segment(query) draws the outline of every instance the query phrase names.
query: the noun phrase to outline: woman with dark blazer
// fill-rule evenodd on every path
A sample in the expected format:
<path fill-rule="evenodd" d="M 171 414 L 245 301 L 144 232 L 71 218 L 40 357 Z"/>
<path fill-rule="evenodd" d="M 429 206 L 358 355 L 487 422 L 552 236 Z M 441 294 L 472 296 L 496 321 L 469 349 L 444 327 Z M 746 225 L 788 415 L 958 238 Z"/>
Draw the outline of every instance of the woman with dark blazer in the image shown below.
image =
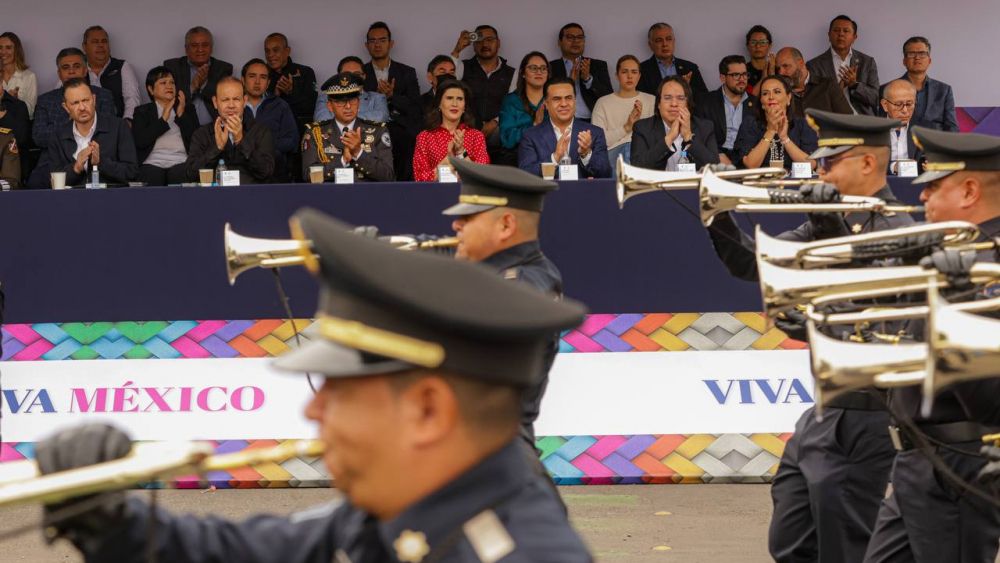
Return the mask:
<path fill-rule="evenodd" d="M 763 78 L 757 87 L 759 102 L 755 107 L 754 115 L 744 117 L 733 148 L 735 165 L 746 168 L 770 167 L 772 162 L 780 161 L 785 169 L 790 169 L 793 162 L 810 162 L 815 169 L 815 162 L 809 160 L 808 156 L 817 149 L 817 135 L 803 118 L 793 116 L 791 109 L 793 98 L 787 80 L 777 74 Z"/>
<path fill-rule="evenodd" d="M 150 69 L 146 79 L 146 87 L 152 102 L 137 107 L 134 113 L 132 131 L 140 164 L 139 179 L 148 185 L 159 186 L 185 182 L 185 163 L 191 136 L 198 126 L 197 116 L 193 108 L 188 109 L 183 91 L 177 91 L 172 72 L 163 66 Z"/>
<path fill-rule="evenodd" d="M 638 121 L 634 124 L 630 152 L 632 165 L 650 169 L 678 171 L 678 164 L 685 152 L 689 162 L 693 162 L 699 169 L 706 165 L 719 162 L 718 148 L 713 124 L 709 121 L 694 115 L 694 103 L 691 88 L 683 78 L 671 75 L 661 82 L 657 91 L 654 116 Z"/>

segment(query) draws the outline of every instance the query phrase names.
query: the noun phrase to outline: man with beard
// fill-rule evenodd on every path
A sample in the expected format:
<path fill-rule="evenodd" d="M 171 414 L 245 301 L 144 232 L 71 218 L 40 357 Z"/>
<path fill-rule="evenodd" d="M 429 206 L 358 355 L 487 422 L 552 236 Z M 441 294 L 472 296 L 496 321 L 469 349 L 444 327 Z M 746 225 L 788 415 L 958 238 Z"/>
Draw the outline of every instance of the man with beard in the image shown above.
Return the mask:
<path fill-rule="evenodd" d="M 705 94 L 696 102 L 696 114 L 712 122 L 715 129 L 715 137 L 720 146 L 720 162 L 724 164 L 735 165 L 737 160 L 733 151 L 735 141 L 744 117 L 749 117 L 756 99 L 747 93 L 748 77 L 748 67 L 742 56 L 730 55 L 721 60 L 719 66 L 721 87 Z"/>

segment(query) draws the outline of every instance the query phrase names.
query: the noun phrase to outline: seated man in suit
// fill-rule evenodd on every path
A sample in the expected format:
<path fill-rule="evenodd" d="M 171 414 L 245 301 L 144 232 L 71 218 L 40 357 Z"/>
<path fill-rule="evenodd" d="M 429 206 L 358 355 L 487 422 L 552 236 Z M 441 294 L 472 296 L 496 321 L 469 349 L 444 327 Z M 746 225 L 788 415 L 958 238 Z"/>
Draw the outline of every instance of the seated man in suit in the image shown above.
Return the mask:
<path fill-rule="evenodd" d="M 578 164 L 580 178 L 607 178 L 612 176 L 603 129 L 573 118 L 576 112 L 575 84 L 573 80 L 567 77 L 552 79 L 545 84 L 544 93 L 546 108 L 549 118 L 538 125 L 524 131 L 518 151 L 518 167 L 536 175 L 541 175 L 541 162 Z"/>
<path fill-rule="evenodd" d="M 820 77 L 835 79 L 855 113 L 875 116 L 878 106 L 878 92 L 880 83 L 876 63 L 872 57 L 852 48 L 857 38 L 857 23 L 846 15 L 839 15 L 830 22 L 828 35 L 831 47 L 822 54 L 806 63 L 810 73 Z"/>
<path fill-rule="evenodd" d="M 214 44 L 212 33 L 206 27 L 196 26 L 187 31 L 185 35 L 185 56 L 166 60 L 162 64 L 174 74 L 177 89 L 184 92 L 187 101 L 195 109 L 200 126 L 214 121 L 218 114 L 212 102 L 219 79 L 233 75 L 233 64 L 215 59 L 212 55 Z"/>
<path fill-rule="evenodd" d="M 575 83 L 576 107 L 576 118 L 590 122 L 594 106 L 599 98 L 613 92 L 606 61 L 584 57 L 585 35 L 583 27 L 576 23 L 568 23 L 560 29 L 558 39 L 561 57 L 549 61 L 551 78 L 571 77 Z"/>
<path fill-rule="evenodd" d="M 673 28 L 667 23 L 660 22 L 652 25 L 648 31 L 647 36 L 649 48 L 653 54 L 650 58 L 642 62 L 640 66 L 640 80 L 637 89 L 655 96 L 663 79 L 669 76 L 679 76 L 685 79 L 690 85 L 692 90 L 696 96 L 704 95 L 708 90 L 698 67 L 695 63 L 675 57 L 675 34 Z"/>
<path fill-rule="evenodd" d="M 833 79 L 822 77 L 813 73 L 808 69 L 801 51 L 794 47 L 786 47 L 779 50 L 776 56 L 777 73 L 789 79 L 792 85 L 792 92 L 795 98 L 792 108 L 794 117 L 804 118 L 806 110 L 811 109 L 846 114 L 853 113 L 851 107 Z"/>
<path fill-rule="evenodd" d="M 891 131 L 890 158 L 889 174 L 898 174 L 897 162 L 901 160 L 910 160 L 921 161 L 922 153 L 915 143 L 909 130 L 912 120 L 916 103 L 916 88 L 908 81 L 901 79 L 892 81 L 883 87 L 883 95 L 881 101 L 881 107 L 887 117 L 897 120 L 901 123 L 901 126 Z"/>
<path fill-rule="evenodd" d="M 317 86 L 315 72 L 311 67 L 294 62 L 291 58 L 291 48 L 285 35 L 276 32 L 268 35 L 264 43 L 265 58 L 269 71 L 268 95 L 280 97 L 288 103 L 296 120 L 299 136 L 303 133 L 307 124 L 312 121 L 314 105 L 317 98 Z"/>
<path fill-rule="evenodd" d="M 229 170 L 240 170 L 240 184 L 268 183 L 273 175 L 275 163 L 273 138 L 270 129 L 250 118 L 243 117 L 246 100 L 243 84 L 239 79 L 229 76 L 221 79 L 216 86 L 216 95 L 211 99 L 218 116 L 213 122 L 202 126 L 192 135 L 186 167 L 186 174 L 189 181 L 199 181 L 199 169 L 216 169 L 222 160 Z"/>
<path fill-rule="evenodd" d="M 734 158 L 734 144 L 744 117 L 749 115 L 750 110 L 755 102 L 753 97 L 748 94 L 749 67 L 741 55 L 730 55 L 721 60 L 719 66 L 721 87 L 697 99 L 695 110 L 697 115 L 712 122 L 716 140 L 719 145 L 719 161 L 724 164 L 736 165 L 738 160 Z"/>
<path fill-rule="evenodd" d="M 122 184 L 134 179 L 139 171 L 136 152 L 130 129 L 126 123 L 112 113 L 100 114 L 96 111 L 95 97 L 90 85 L 83 78 L 73 78 L 64 84 L 64 107 L 72 119 L 60 125 L 50 140 L 47 152 L 52 171 L 62 171 L 66 173 L 66 185 L 82 184 L 91 180 L 89 175 L 94 167 L 98 167 L 101 183 Z"/>
<path fill-rule="evenodd" d="M 906 72 L 901 78 L 913 84 L 916 90 L 916 103 L 913 113 L 912 120 L 915 125 L 921 125 L 933 129 L 951 132 L 959 132 L 959 127 L 957 121 L 952 86 L 929 77 L 928 70 L 931 64 L 931 46 L 927 38 L 916 36 L 907 39 L 903 46 L 903 62 Z"/>
<path fill-rule="evenodd" d="M 291 182 L 289 163 L 298 148 L 300 137 L 292 109 L 284 99 L 267 93 L 269 84 L 269 68 L 263 60 L 255 58 L 247 62 L 243 67 L 241 73 L 247 99 L 247 103 L 244 112 L 244 119 L 251 118 L 271 130 L 275 153 L 274 182 Z"/>
<path fill-rule="evenodd" d="M 686 80 L 672 75 L 662 81 L 656 95 L 657 100 L 655 113 L 652 117 L 640 120 L 634 124 L 631 148 L 631 164 L 645 168 L 661 170 L 677 171 L 684 158 L 700 169 L 706 165 L 719 162 L 719 153 L 712 122 L 695 116 L 691 89 Z"/>

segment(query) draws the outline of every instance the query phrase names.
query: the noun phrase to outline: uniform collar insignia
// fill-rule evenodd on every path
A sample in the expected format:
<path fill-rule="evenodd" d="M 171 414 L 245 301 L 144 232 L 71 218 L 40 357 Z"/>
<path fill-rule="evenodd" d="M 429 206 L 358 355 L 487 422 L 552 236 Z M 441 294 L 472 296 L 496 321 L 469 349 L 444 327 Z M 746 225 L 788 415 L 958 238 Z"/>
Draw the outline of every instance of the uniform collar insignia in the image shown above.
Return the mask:
<path fill-rule="evenodd" d="M 408 529 L 403 531 L 393 543 L 397 559 L 404 563 L 419 563 L 427 556 L 430 551 L 425 534 L 422 532 L 413 531 Z"/>

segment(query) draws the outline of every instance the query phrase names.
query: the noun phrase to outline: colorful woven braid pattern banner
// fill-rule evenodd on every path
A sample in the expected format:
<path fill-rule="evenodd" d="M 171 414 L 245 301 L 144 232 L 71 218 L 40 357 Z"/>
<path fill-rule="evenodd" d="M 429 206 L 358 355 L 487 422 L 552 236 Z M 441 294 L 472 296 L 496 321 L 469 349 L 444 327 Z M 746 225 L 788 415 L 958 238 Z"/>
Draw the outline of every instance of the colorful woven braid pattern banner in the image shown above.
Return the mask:
<path fill-rule="evenodd" d="M 559 484 L 763 482 L 771 480 L 789 434 L 696 434 L 690 435 L 582 436 L 541 436 L 536 443 L 544 465 Z M 230 320 L 68 323 L 46 323 L 3 326 L 3 361 L 53 361 L 107 359 L 257 358 L 281 355 L 295 344 L 295 331 L 290 321 L 269 319 L 261 320 Z M 805 344 L 790 339 L 779 330 L 767 327 L 762 315 L 753 313 L 590 315 L 578 329 L 563 334 L 560 353 L 653 352 L 802 349 Z M 313 458 L 294 458 L 287 461 L 175 480 L 170 485 L 187 488 L 211 485 L 221 488 L 327 486 L 330 480 L 320 460 Z M 212 443 L 219 454 L 277 445 L 275 440 L 232 440 Z M 33 443 L 1 443 L 0 462 L 33 458 Z M 298 318 L 294 327 L 303 332 L 312 321 Z"/>

